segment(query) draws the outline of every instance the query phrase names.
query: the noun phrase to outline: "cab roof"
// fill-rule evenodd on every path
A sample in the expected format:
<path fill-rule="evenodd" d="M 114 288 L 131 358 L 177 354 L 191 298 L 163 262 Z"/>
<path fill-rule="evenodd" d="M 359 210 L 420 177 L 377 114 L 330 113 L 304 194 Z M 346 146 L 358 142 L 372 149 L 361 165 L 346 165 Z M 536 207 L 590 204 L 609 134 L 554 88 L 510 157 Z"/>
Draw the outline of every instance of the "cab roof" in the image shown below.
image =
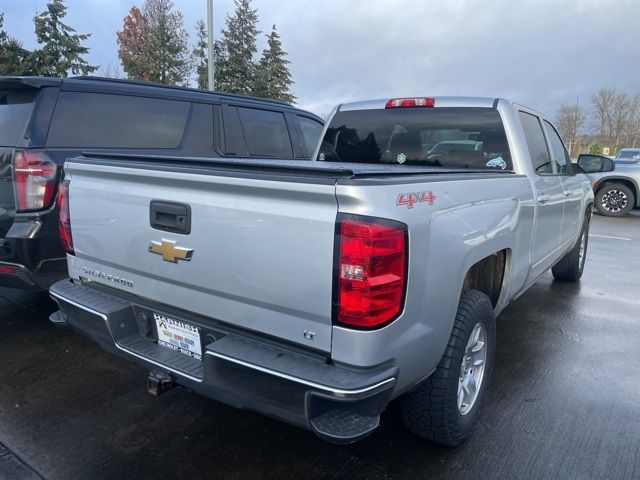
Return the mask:
<path fill-rule="evenodd" d="M 434 100 L 434 107 L 474 107 L 495 108 L 499 100 L 498 98 L 484 97 L 441 96 L 433 97 L 414 97 L 409 96 L 397 98 L 428 98 Z M 387 102 L 395 97 L 390 98 L 369 100 L 339 104 L 338 111 L 364 110 L 384 109 Z"/>

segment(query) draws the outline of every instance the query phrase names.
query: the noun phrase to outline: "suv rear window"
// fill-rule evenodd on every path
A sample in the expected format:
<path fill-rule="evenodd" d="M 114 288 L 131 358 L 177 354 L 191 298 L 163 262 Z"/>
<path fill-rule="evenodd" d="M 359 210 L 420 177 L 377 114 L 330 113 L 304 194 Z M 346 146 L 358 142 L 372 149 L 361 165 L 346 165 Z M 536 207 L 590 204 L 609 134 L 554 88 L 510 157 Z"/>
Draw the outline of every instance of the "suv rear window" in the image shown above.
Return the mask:
<path fill-rule="evenodd" d="M 30 89 L 28 90 L 0 90 L 0 146 L 16 146 L 20 136 L 24 130 L 25 123 L 31 111 L 34 99 L 37 91 Z"/>
<path fill-rule="evenodd" d="M 55 109 L 47 141 L 47 147 L 70 148 L 132 148 L 171 149 L 179 147 L 182 141 L 189 113 L 190 106 L 189 102 L 132 96 L 75 92 L 62 92 Z"/>
<path fill-rule="evenodd" d="M 317 161 L 387 164 L 400 164 L 456 168 L 512 170 L 512 161 L 502 121 L 497 110 L 489 108 L 477 108 L 441 107 L 437 108 L 408 108 L 348 111 L 339 112 L 334 116 L 324 137 Z"/>
<path fill-rule="evenodd" d="M 238 110 L 243 127 L 249 155 L 254 156 L 276 157 L 283 158 L 291 158 L 293 154 L 291 142 L 288 130 L 283 113 L 272 111 L 249 108 L 239 107 Z"/>

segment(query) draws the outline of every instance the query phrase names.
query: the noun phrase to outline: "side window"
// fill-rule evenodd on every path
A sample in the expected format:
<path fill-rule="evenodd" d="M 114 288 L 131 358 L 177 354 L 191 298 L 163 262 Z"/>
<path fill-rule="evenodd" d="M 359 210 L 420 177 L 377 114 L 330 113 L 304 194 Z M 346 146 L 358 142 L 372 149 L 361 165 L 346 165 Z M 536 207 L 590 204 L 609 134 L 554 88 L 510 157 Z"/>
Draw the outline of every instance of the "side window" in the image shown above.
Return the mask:
<path fill-rule="evenodd" d="M 224 134 L 224 142 L 225 144 L 224 153 L 228 155 L 243 156 L 249 155 L 248 154 L 244 139 L 242 129 L 236 107 L 227 106 L 223 106 L 222 110 L 223 114 Z"/>
<path fill-rule="evenodd" d="M 550 123 L 545 120 L 544 122 L 545 128 L 551 144 L 551 150 L 552 160 L 556 166 L 556 172 L 559 174 L 571 174 L 569 158 L 563 143 L 555 129 Z"/>
<path fill-rule="evenodd" d="M 187 130 L 182 145 L 182 151 L 188 154 L 201 155 L 211 155 L 214 150 L 214 138 L 213 109 L 211 105 L 194 103 L 192 105 L 190 121 L 188 123 Z"/>
<path fill-rule="evenodd" d="M 311 156 L 315 150 L 320 139 L 323 127 L 324 126 L 320 123 L 307 117 L 298 116 L 307 152 L 307 156 Z"/>
<path fill-rule="evenodd" d="M 548 150 L 546 142 L 539 119 L 536 116 L 520 111 L 519 114 L 531 159 L 535 172 L 541 174 L 552 174 L 553 172 Z"/>
<path fill-rule="evenodd" d="M 279 112 L 242 107 L 238 107 L 238 111 L 242 124 L 249 153 L 249 155 L 285 158 L 292 158 L 293 156 L 291 141 L 285 119 L 283 113 Z"/>
<path fill-rule="evenodd" d="M 112 94 L 101 94 L 77 92 L 61 92 L 53 116 L 47 142 L 47 147 L 86 148 L 129 148 L 174 149 L 180 147 L 183 138 L 191 104 L 189 102 Z"/>

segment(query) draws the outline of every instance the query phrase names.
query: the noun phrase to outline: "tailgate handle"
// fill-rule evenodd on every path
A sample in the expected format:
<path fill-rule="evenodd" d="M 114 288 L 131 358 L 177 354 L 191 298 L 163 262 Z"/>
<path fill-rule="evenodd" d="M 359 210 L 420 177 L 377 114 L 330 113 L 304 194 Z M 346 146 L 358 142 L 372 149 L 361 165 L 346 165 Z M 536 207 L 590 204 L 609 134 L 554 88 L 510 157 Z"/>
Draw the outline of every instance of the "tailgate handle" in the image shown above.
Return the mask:
<path fill-rule="evenodd" d="M 188 235 L 191 229 L 191 209 L 189 205 L 160 201 L 152 201 L 150 204 L 150 224 L 153 229 Z"/>

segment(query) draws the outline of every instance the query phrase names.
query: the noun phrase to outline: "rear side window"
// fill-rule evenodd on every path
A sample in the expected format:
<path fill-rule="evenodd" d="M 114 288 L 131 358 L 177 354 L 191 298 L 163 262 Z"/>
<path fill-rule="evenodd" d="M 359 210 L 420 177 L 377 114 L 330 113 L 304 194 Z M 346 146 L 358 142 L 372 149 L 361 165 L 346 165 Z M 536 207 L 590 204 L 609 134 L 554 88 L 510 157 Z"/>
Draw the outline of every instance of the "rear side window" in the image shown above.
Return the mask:
<path fill-rule="evenodd" d="M 180 146 L 189 114 L 190 102 L 120 95 L 71 92 L 62 92 L 55 109 L 46 146 L 53 147 L 80 148 L 127 148 L 172 149 Z"/>
<path fill-rule="evenodd" d="M 440 108 L 408 108 L 348 111 L 339 112 L 333 117 L 322 142 L 317 161 L 389 164 L 401 164 L 453 168 L 463 168 L 501 170 L 512 170 L 512 161 L 502 121 L 497 110 L 489 108 L 472 108 L 444 107 Z"/>
<path fill-rule="evenodd" d="M 304 140 L 306 146 L 307 154 L 310 155 L 315 151 L 318 142 L 322 133 L 323 125 L 320 123 L 307 117 L 298 116 Z"/>
<path fill-rule="evenodd" d="M 283 158 L 291 158 L 293 154 L 292 146 L 286 122 L 283 113 L 279 112 L 242 107 L 238 107 L 238 111 L 244 132 L 249 155 L 254 156 L 259 156 Z"/>
<path fill-rule="evenodd" d="M 0 90 L 0 146 L 16 146 L 21 139 L 19 138 L 24 131 L 25 124 L 32 108 L 34 100 L 37 90 Z"/>
<path fill-rule="evenodd" d="M 546 131 L 550 141 L 552 159 L 556 167 L 556 173 L 561 174 L 571 174 L 569 163 L 570 165 L 568 154 L 561 139 L 553 126 L 545 120 L 544 123 Z"/>
<path fill-rule="evenodd" d="M 552 174 L 553 172 L 548 151 L 546 142 L 539 119 L 536 116 L 520 111 L 519 114 L 531 159 L 535 172 L 541 174 Z"/>
<path fill-rule="evenodd" d="M 244 156 L 248 154 L 241 125 L 236 108 L 229 106 L 222 107 L 224 130 L 224 153 L 228 155 Z"/>

